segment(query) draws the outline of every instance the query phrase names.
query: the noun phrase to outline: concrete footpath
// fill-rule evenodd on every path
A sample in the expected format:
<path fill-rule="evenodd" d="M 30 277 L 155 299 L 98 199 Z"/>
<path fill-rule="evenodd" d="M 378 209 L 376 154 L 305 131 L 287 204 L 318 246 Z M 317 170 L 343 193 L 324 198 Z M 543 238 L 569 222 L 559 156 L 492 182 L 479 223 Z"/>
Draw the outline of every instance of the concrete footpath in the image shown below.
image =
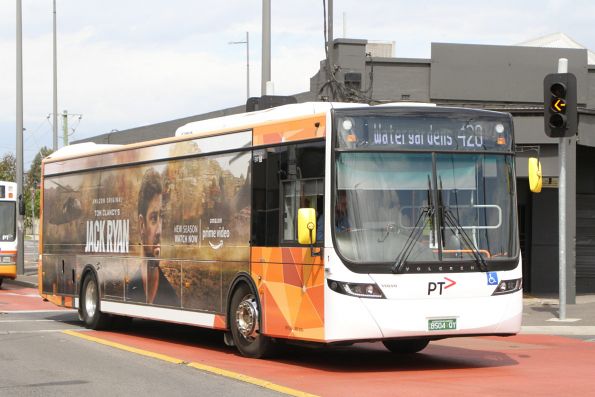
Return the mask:
<path fill-rule="evenodd" d="M 531 296 L 526 294 L 524 298 L 523 324 L 521 333 L 532 334 L 565 335 L 595 341 L 595 294 L 589 295 L 580 295 L 576 297 L 576 304 L 566 304 L 566 317 L 564 321 L 559 320 L 559 304 L 557 296 Z M 36 268 L 26 269 L 25 274 L 18 276 L 16 280 L 4 280 L 4 282 L 25 287 L 38 288 L 38 277 Z"/>

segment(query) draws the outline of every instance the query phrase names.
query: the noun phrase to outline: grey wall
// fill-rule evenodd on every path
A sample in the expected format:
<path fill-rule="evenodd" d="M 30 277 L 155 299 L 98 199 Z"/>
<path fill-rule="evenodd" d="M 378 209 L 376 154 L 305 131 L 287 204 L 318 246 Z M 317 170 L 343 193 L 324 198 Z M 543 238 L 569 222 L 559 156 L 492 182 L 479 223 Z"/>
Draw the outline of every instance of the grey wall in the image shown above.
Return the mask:
<path fill-rule="evenodd" d="M 558 189 L 543 189 L 541 193 L 532 195 L 532 210 L 533 216 L 531 254 L 531 290 L 535 293 L 556 293 L 558 290 L 558 259 L 559 255 L 558 246 L 558 202 L 557 197 L 558 193 Z"/>
<path fill-rule="evenodd" d="M 591 109 L 595 108 L 595 66 L 593 65 L 592 65 L 588 67 L 587 82 L 587 87 L 588 91 L 587 96 L 587 108 L 591 108 Z"/>
<path fill-rule="evenodd" d="M 366 90 L 369 85 L 370 77 L 373 69 L 373 88 L 368 95 L 378 100 L 385 100 L 394 101 L 407 100 L 419 102 L 429 102 L 430 72 L 430 61 L 421 59 L 417 60 L 407 60 L 395 58 L 373 58 L 367 65 L 364 77 Z"/>
<path fill-rule="evenodd" d="M 558 58 L 565 57 L 569 62 L 569 71 L 577 76 L 578 96 L 578 103 L 587 103 L 587 49 L 566 49 L 508 46 L 498 46 L 432 43 L 432 59 L 430 97 L 434 99 L 451 99 L 469 101 L 477 101 L 535 103 L 543 102 L 543 79 L 546 75 L 557 71 Z"/>

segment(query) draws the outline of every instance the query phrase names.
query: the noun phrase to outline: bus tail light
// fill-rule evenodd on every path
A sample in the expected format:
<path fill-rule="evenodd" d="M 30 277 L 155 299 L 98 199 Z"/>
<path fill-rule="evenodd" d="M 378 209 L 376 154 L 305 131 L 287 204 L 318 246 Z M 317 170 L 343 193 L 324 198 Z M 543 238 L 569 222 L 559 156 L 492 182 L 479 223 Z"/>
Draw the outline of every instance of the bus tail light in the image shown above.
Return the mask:
<path fill-rule="evenodd" d="M 522 286 L 522 278 L 518 278 L 520 279 L 504 280 L 500 281 L 498 285 L 492 295 L 500 295 L 512 293 L 521 290 Z"/>
<path fill-rule="evenodd" d="M 374 283 L 349 283 L 332 280 L 328 279 L 328 285 L 330 289 L 336 292 L 347 295 L 364 298 L 382 299 L 386 298 L 379 287 Z"/>

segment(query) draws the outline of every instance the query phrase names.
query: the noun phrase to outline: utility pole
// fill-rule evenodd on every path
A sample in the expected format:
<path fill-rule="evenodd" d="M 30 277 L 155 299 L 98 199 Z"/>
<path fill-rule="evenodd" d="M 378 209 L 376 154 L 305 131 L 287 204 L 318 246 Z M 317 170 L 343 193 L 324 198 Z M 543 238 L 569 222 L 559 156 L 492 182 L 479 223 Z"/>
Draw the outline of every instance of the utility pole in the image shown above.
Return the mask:
<path fill-rule="evenodd" d="M 63 119 L 63 146 L 68 146 L 68 114 L 67 110 L 64 110 L 62 115 Z"/>
<path fill-rule="evenodd" d="M 53 151 L 56 151 L 58 148 L 58 132 L 57 134 L 58 125 L 57 84 L 57 39 L 56 16 L 56 0 L 53 0 Z"/>
<path fill-rule="evenodd" d="M 17 0 L 16 3 L 16 67 L 16 89 L 17 93 L 16 108 L 16 175 L 18 204 L 17 219 L 17 274 L 21 275 L 24 274 L 24 245 L 23 214 L 21 209 L 24 205 L 23 198 L 23 76 L 22 53 L 22 0 Z"/>
<path fill-rule="evenodd" d="M 262 22 L 262 66 L 261 89 L 261 95 L 267 95 L 267 82 L 271 81 L 271 0 L 263 0 L 262 7 L 263 7 Z"/>
<path fill-rule="evenodd" d="M 332 74 L 334 72 L 333 67 L 334 69 L 333 50 L 334 47 L 333 42 L 334 37 L 333 28 L 333 0 L 328 0 L 328 39 L 327 37 L 328 45 L 328 54 L 330 66 Z"/>

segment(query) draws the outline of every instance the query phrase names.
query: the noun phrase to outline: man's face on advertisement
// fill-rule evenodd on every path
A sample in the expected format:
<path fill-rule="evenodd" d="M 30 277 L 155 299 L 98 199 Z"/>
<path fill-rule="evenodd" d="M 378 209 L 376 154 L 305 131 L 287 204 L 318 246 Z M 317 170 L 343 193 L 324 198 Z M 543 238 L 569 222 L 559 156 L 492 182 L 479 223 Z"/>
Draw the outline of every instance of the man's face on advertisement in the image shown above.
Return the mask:
<path fill-rule="evenodd" d="M 160 257 L 160 246 L 162 223 L 161 211 L 162 205 L 162 196 L 160 194 L 154 196 L 150 201 L 145 215 L 139 215 L 141 228 L 141 236 L 144 256 L 149 257 Z"/>

